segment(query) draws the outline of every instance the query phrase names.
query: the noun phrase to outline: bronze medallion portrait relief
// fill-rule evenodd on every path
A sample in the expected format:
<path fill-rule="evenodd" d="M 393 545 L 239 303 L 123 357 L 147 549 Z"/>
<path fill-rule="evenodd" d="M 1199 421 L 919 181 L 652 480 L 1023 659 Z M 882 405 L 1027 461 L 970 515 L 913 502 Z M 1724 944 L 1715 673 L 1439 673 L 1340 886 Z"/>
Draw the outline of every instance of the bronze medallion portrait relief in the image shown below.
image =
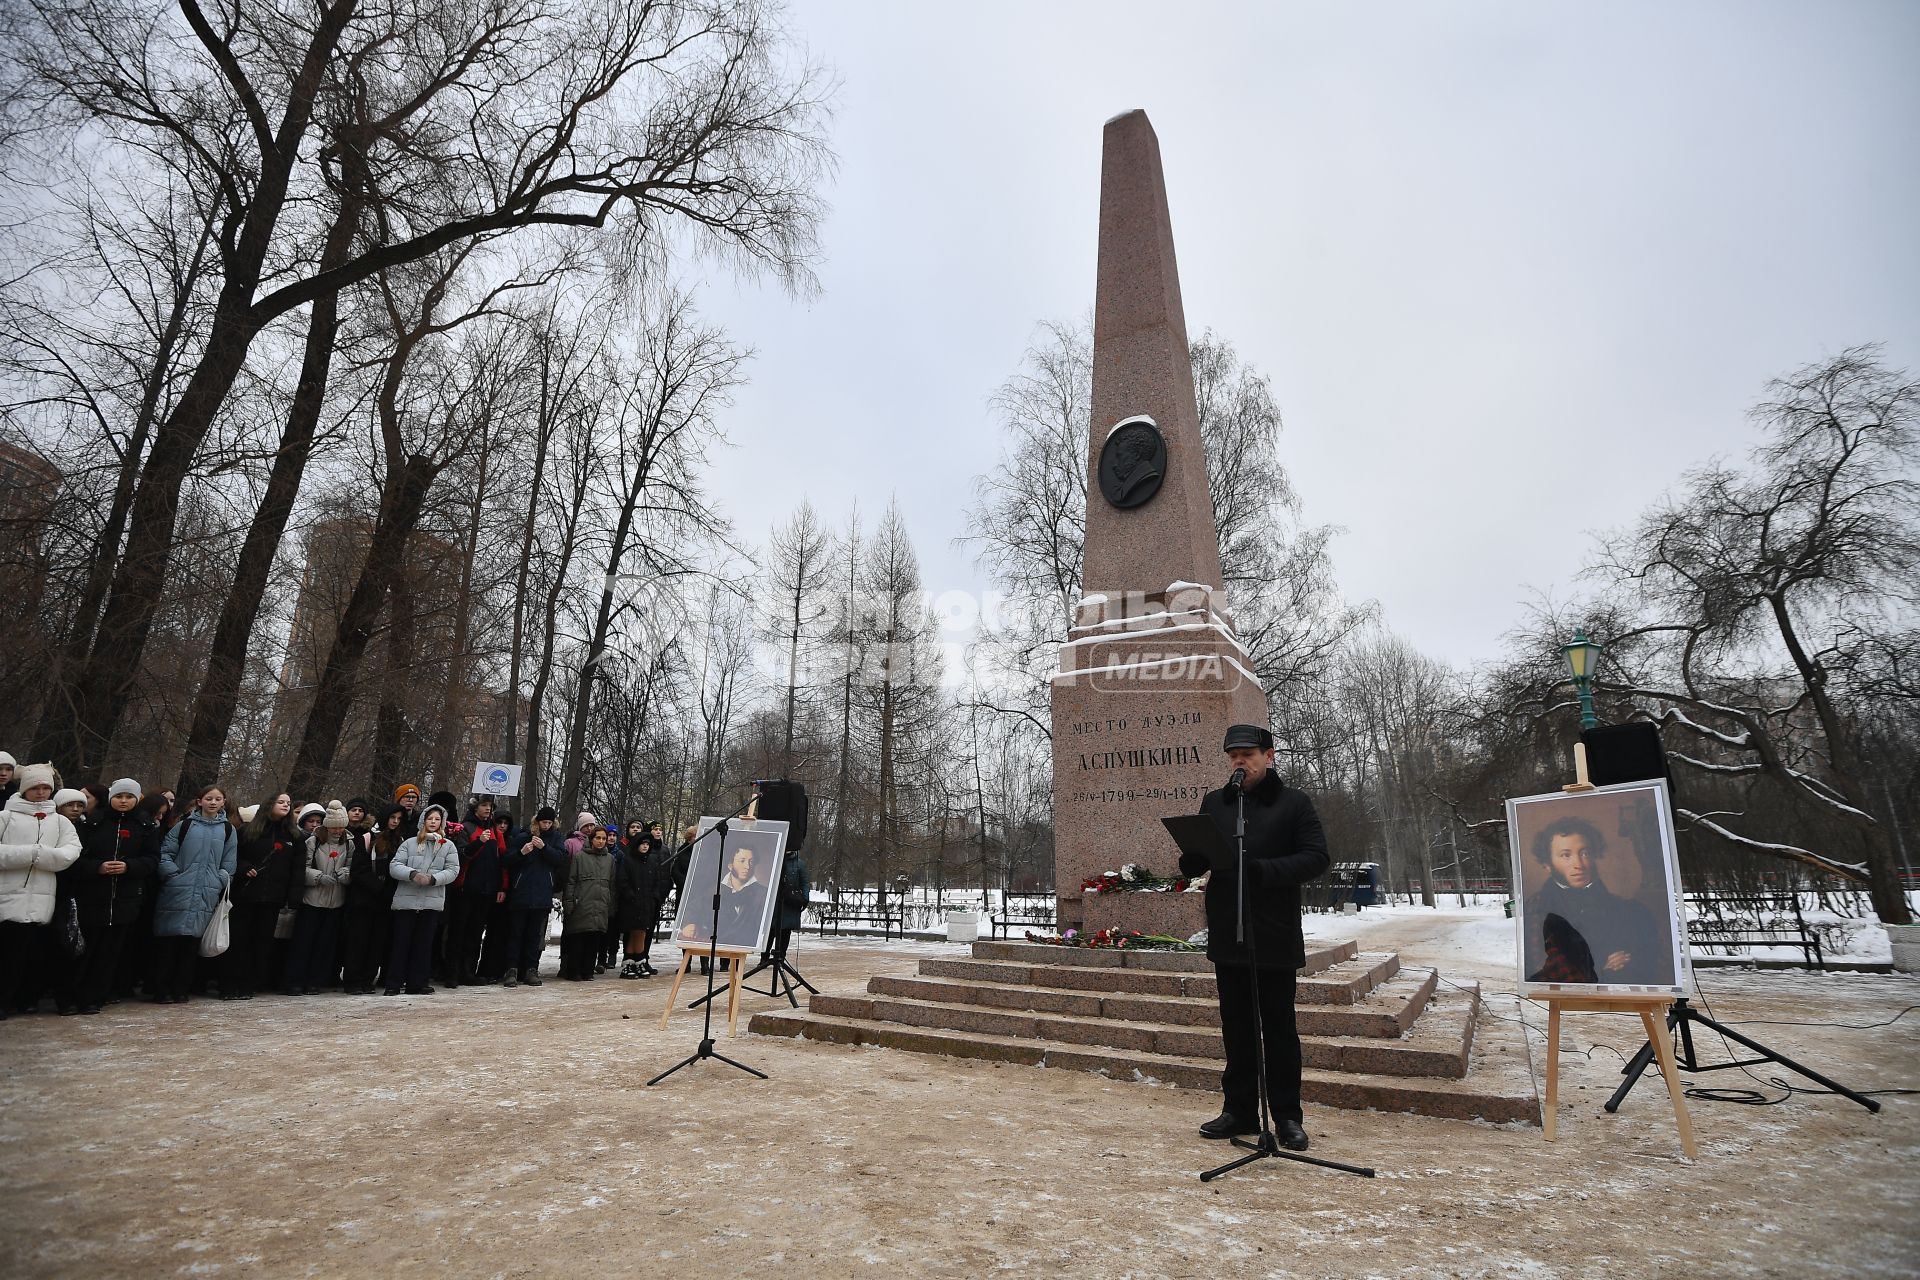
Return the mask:
<path fill-rule="evenodd" d="M 1143 415 L 1122 420 L 1110 433 L 1101 451 L 1098 472 L 1099 490 L 1108 503 L 1119 510 L 1142 506 L 1155 496 L 1163 481 L 1167 465 L 1167 450 L 1164 438 L 1152 419 Z"/>

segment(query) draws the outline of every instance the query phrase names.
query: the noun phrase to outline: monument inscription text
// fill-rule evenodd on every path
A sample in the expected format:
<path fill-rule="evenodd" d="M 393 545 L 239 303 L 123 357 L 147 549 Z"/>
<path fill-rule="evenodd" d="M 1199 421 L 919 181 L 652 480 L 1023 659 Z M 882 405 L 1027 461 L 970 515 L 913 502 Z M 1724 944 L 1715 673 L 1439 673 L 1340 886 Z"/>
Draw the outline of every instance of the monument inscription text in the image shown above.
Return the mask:
<path fill-rule="evenodd" d="M 1076 777 L 1067 797 L 1074 802 L 1108 804 L 1141 802 L 1197 804 L 1208 788 L 1194 778 L 1209 762 L 1198 731 L 1207 721 L 1205 713 L 1193 711 L 1169 711 L 1160 713 L 1138 713 L 1069 723 L 1069 737 L 1099 739 L 1076 745 L 1073 752 L 1078 774 L 1092 774 L 1091 778 Z M 1110 777 L 1115 770 L 1135 775 L 1123 778 Z M 1179 731 L 1180 737 L 1170 737 L 1169 731 Z"/>

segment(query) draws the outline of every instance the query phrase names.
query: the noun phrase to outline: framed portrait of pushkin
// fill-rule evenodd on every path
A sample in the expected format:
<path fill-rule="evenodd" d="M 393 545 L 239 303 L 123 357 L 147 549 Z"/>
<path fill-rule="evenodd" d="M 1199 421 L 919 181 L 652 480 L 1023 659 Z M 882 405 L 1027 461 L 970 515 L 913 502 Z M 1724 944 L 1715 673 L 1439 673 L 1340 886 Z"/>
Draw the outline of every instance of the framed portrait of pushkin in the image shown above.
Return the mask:
<path fill-rule="evenodd" d="M 1531 997 L 1684 994 L 1688 973 L 1684 907 L 1669 794 L 1664 779 L 1608 785 L 1584 792 L 1557 792 L 1507 800 L 1520 993 Z"/>
<path fill-rule="evenodd" d="M 673 926 L 672 940 L 703 951 L 711 938 L 718 947 L 751 951 L 764 949 L 776 901 L 788 830 L 786 821 L 729 818 L 723 840 L 712 832 L 721 819 L 702 816 Z M 715 936 L 713 903 L 716 882 L 720 891 L 719 930 Z"/>

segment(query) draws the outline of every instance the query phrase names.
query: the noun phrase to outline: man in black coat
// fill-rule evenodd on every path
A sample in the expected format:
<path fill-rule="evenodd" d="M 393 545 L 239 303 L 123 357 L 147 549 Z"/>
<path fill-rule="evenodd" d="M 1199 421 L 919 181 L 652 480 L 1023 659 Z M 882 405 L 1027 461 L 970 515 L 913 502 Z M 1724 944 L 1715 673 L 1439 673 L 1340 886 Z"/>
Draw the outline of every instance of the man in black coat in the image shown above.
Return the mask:
<path fill-rule="evenodd" d="M 1230 725 L 1223 742 L 1232 770 L 1244 770 L 1246 881 L 1245 943 L 1240 942 L 1238 868 L 1230 855 L 1220 866 L 1210 866 L 1204 857 L 1182 853 L 1179 870 L 1188 877 L 1211 871 L 1205 892 L 1209 959 L 1214 962 L 1227 1064 L 1222 1074 L 1223 1114 L 1200 1128 L 1203 1137 L 1221 1139 L 1259 1132 L 1258 1088 L 1261 1043 L 1255 1027 L 1256 993 L 1264 1045 L 1268 1101 L 1278 1138 L 1291 1151 L 1308 1147 L 1300 1103 L 1301 1049 L 1294 1014 L 1295 976 L 1305 961 L 1299 886 L 1325 872 L 1330 864 L 1324 832 L 1309 797 L 1284 785 L 1274 770 L 1274 738 L 1265 726 Z M 1212 818 L 1232 850 L 1239 802 L 1232 786 L 1208 792 L 1199 811 Z"/>

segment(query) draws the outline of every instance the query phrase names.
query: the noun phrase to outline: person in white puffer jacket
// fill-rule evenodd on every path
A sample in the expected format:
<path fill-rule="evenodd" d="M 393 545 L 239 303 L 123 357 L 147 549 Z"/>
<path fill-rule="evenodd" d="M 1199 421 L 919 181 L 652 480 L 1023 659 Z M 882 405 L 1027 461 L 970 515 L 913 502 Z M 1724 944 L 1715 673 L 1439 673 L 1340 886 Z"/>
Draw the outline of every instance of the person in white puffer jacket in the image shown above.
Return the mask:
<path fill-rule="evenodd" d="M 391 949 L 383 994 L 398 995 L 404 987 L 408 994 L 431 995 L 435 990 L 429 983 L 434 942 L 448 886 L 460 874 L 459 848 L 446 832 L 447 813 L 440 805 L 431 805 L 421 816 L 418 833 L 402 843 L 390 863 L 389 874 L 398 883 L 391 903 Z"/>
<path fill-rule="evenodd" d="M 81 846 L 74 825 L 56 811 L 51 800 L 59 778 L 51 764 L 29 764 L 18 771 L 19 788 L 0 809 L 0 1019 L 26 1010 L 20 1003 L 23 993 L 40 989 L 31 972 L 43 953 L 44 930 L 53 919 L 59 873 L 78 859 Z"/>

